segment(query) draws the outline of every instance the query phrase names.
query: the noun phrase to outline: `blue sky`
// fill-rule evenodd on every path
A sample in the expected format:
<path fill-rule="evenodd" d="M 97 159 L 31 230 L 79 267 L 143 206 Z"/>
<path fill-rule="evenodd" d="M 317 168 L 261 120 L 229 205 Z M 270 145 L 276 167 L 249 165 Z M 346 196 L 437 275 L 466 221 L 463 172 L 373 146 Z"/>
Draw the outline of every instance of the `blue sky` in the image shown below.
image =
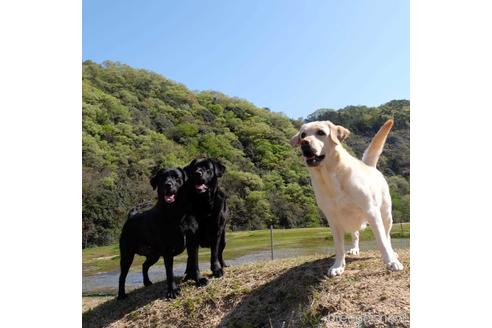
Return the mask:
<path fill-rule="evenodd" d="M 118 61 L 132 66 L 157 72 L 194 90 L 214 90 L 249 100 L 257 106 L 268 107 L 273 111 L 283 112 L 292 118 L 304 117 L 319 108 L 339 108 L 349 105 L 379 105 L 393 99 L 409 99 L 410 88 L 409 13 L 409 2 L 404 0 L 363 0 L 345 1 L 323 0 L 297 1 L 280 0 L 190 1 L 117 1 L 83 0 L 83 60 L 89 59 L 99 63 L 105 60 Z"/>

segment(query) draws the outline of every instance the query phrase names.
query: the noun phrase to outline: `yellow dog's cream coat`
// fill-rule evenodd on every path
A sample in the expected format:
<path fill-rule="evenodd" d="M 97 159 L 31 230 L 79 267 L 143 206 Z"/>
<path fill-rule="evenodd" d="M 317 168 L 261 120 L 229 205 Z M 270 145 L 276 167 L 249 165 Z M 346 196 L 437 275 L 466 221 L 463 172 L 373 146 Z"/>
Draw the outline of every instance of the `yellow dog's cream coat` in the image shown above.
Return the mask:
<path fill-rule="evenodd" d="M 314 164 L 306 159 L 307 164 L 318 205 L 327 218 L 334 237 L 336 257 L 335 262 L 328 272 L 329 276 L 342 275 L 345 265 L 344 232 L 352 232 L 353 246 L 348 253 L 354 255 L 359 255 L 359 230 L 364 228 L 367 223 L 371 225 L 385 264 L 389 270 L 402 270 L 403 268 L 392 248 L 390 240 L 390 232 L 392 224 L 391 199 L 387 182 L 381 172 L 376 169 L 376 165 L 383 148 L 387 136 L 393 124 L 393 120 L 388 120 L 377 133 L 364 153 L 362 161 L 349 154 L 340 143 L 350 134 L 348 130 L 329 121 L 310 122 L 303 125 L 300 130 L 291 140 L 291 146 L 309 145 L 312 153 L 320 159 Z"/>

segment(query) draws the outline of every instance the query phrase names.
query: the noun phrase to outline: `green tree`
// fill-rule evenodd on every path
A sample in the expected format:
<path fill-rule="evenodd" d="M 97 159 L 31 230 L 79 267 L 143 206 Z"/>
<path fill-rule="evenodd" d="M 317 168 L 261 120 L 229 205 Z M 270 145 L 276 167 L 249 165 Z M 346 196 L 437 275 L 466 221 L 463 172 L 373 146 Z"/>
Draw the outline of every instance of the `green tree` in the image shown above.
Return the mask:
<path fill-rule="evenodd" d="M 317 207 L 310 181 L 299 150 L 290 148 L 288 141 L 304 121 L 300 118 L 295 120 L 265 108 L 259 108 L 245 100 L 228 96 L 216 91 L 193 92 L 183 86 L 155 73 L 112 62 L 99 64 L 87 60 L 83 63 L 82 104 L 83 206 L 82 210 L 83 246 L 102 245 L 116 241 L 130 209 L 139 204 L 155 201 L 155 193 L 150 186 L 149 177 L 160 167 L 186 166 L 193 158 L 206 156 L 221 160 L 227 167 L 226 175 L 218 181 L 228 197 L 230 212 L 229 228 L 234 230 L 264 228 L 271 224 L 281 228 L 316 226 L 324 223 Z M 388 117 L 395 117 L 395 123 L 380 160 L 379 168 L 388 178 L 393 199 L 395 219 L 409 220 L 409 130 L 410 108 L 407 100 L 395 100 L 374 108 L 362 106 L 349 106 L 340 110 L 321 109 L 308 116 L 307 120 L 328 119 L 345 126 L 353 132 L 346 144 L 355 155 L 360 156 L 374 134 Z"/>

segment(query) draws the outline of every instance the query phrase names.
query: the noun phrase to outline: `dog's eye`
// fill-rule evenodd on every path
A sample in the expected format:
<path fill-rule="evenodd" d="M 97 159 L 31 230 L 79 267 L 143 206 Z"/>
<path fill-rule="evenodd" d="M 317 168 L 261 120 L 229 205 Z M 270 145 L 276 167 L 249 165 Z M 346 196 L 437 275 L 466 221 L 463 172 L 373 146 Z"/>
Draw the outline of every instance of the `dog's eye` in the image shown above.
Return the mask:
<path fill-rule="evenodd" d="M 318 130 L 317 133 L 317 135 L 322 136 L 326 135 L 324 131 L 322 130 Z"/>
<path fill-rule="evenodd" d="M 301 135 L 301 138 L 305 138 L 306 137 L 306 133 L 304 131 Z"/>

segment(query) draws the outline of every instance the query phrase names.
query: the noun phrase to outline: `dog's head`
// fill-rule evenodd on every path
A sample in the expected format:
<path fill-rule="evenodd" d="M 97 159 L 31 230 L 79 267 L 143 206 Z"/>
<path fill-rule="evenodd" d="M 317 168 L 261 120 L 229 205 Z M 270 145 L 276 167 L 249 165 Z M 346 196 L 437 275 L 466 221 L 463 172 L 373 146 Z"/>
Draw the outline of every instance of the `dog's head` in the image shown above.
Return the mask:
<path fill-rule="evenodd" d="M 290 144 L 294 147 L 300 146 L 307 165 L 311 167 L 318 166 L 325 158 L 327 154 L 349 136 L 350 131 L 342 126 L 336 125 L 329 121 L 317 121 L 308 123 L 302 125 L 298 133 L 293 136 L 290 141 Z"/>
<path fill-rule="evenodd" d="M 169 169 L 160 169 L 155 175 L 151 177 L 150 182 L 154 190 L 157 189 L 158 197 L 159 202 L 163 201 L 168 204 L 175 203 L 179 189 L 184 185 L 188 178 L 185 171 L 180 168 L 171 168 Z"/>
<path fill-rule="evenodd" d="M 205 192 L 208 190 L 216 188 L 217 184 L 217 178 L 223 176 L 225 170 L 225 166 L 218 162 L 210 159 L 194 159 L 188 166 L 184 168 L 190 179 L 190 183 L 193 187 L 196 192 L 200 194 Z"/>

